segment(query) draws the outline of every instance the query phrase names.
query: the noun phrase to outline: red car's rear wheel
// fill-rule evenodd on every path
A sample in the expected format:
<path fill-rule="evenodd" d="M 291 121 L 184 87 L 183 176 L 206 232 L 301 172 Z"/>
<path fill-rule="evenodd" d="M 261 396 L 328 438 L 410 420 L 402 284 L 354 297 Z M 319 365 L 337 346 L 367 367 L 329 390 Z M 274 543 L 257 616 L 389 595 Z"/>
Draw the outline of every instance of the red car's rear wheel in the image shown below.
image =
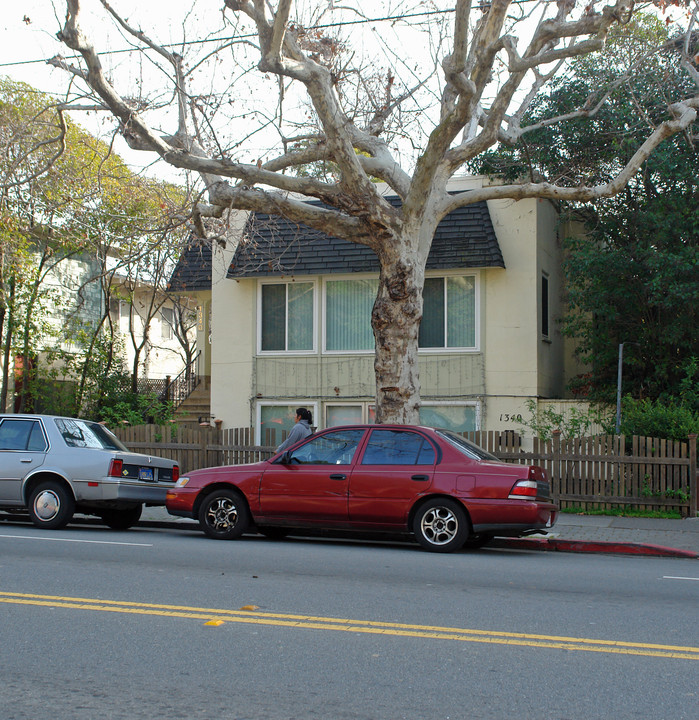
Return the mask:
<path fill-rule="evenodd" d="M 415 514 L 413 522 L 413 531 L 419 543 L 426 549 L 433 552 L 450 552 L 462 548 L 469 534 L 468 518 L 465 511 L 458 502 L 445 498 L 435 498 L 422 504 Z"/>

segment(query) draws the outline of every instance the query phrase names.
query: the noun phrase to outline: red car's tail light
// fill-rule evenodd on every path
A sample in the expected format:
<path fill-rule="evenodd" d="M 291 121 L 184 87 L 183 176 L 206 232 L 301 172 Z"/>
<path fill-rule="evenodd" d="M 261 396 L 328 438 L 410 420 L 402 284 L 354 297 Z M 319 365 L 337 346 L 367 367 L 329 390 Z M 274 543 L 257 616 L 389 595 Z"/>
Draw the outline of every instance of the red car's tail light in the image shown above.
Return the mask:
<path fill-rule="evenodd" d="M 123 461 L 120 459 L 112 459 L 110 463 L 108 474 L 111 477 L 121 477 L 123 465 Z"/>
<path fill-rule="evenodd" d="M 515 483 L 510 492 L 509 497 L 511 499 L 519 499 L 536 498 L 538 489 L 537 482 L 534 480 L 520 480 Z"/>
<path fill-rule="evenodd" d="M 172 480 L 173 482 L 177 482 L 179 478 L 179 468 L 176 464 L 172 469 Z"/>

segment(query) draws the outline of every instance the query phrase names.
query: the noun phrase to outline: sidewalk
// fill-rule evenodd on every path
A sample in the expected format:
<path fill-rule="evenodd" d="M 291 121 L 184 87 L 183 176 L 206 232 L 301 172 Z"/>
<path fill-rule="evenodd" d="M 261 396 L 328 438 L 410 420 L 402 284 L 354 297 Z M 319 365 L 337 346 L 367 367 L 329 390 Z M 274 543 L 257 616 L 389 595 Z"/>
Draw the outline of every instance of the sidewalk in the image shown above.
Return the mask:
<path fill-rule="evenodd" d="M 523 538 L 495 538 L 489 546 L 548 551 L 625 554 L 695 558 L 699 560 L 699 517 L 679 520 L 601 516 L 589 516 L 560 513 L 556 524 L 548 534 L 539 534 Z M 145 507 L 140 524 L 153 527 L 164 526 L 198 529 L 198 523 L 192 520 L 170 516 L 163 507 Z"/>
<path fill-rule="evenodd" d="M 546 537 L 534 536 L 514 542 L 543 543 L 554 546 L 542 548 L 571 552 L 600 552 L 699 558 L 699 518 L 690 518 L 677 520 L 667 519 L 581 515 L 560 513 L 555 525 Z"/>

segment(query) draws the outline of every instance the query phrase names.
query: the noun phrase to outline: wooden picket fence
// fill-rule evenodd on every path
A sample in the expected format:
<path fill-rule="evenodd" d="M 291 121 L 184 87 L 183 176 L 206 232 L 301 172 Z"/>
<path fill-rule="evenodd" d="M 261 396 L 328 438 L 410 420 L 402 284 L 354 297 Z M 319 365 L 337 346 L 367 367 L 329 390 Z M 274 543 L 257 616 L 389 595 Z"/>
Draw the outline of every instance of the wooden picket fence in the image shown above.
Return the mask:
<path fill-rule="evenodd" d="M 465 435 L 503 461 L 540 465 L 547 470 L 556 502 L 563 508 L 579 507 L 583 509 L 610 509 L 620 506 L 629 506 L 646 511 L 672 510 L 687 516 L 697 516 L 697 435 L 690 435 L 687 441 L 681 442 L 655 438 L 600 435 L 580 438 L 562 438 L 559 433 L 547 442 L 534 437 L 531 450 L 522 450 L 522 438 L 515 433 L 482 432 Z"/>
<path fill-rule="evenodd" d="M 132 451 L 172 458 L 178 462 L 181 474 L 194 469 L 224 465 L 235 465 L 260 461 L 272 457 L 276 448 L 267 446 L 255 446 L 254 441 L 254 430 L 250 428 L 241 428 L 218 430 L 208 427 L 190 427 L 170 425 L 144 425 L 117 428 L 113 431 L 125 445 Z"/>
<path fill-rule="evenodd" d="M 687 441 L 679 442 L 645 437 L 603 436 L 566 439 L 558 435 L 547 441 L 534 438 L 525 449 L 522 437 L 514 431 L 464 433 L 468 438 L 504 461 L 522 464 L 536 464 L 545 468 L 549 475 L 555 500 L 562 508 L 603 509 L 628 506 L 647 511 L 670 510 L 689 516 L 697 516 L 697 435 L 690 435 Z M 235 465 L 267 459 L 274 454 L 274 445 L 254 445 L 254 432 L 252 428 L 225 429 L 146 425 L 120 428 L 115 432 L 130 450 L 177 459 L 183 474 L 197 468 L 221 465 Z"/>

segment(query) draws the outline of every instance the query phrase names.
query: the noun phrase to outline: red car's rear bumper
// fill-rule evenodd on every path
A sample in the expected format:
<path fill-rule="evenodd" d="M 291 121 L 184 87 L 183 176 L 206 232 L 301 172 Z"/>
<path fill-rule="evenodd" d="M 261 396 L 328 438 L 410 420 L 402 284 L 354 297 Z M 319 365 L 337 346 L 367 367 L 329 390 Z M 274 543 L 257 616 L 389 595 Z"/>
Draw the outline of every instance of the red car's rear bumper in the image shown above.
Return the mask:
<path fill-rule="evenodd" d="M 464 502 L 470 515 L 474 533 L 488 533 L 514 536 L 549 529 L 554 525 L 557 518 L 558 510 L 556 505 L 547 502 L 507 499 L 509 500 L 475 499 L 471 498 Z"/>

